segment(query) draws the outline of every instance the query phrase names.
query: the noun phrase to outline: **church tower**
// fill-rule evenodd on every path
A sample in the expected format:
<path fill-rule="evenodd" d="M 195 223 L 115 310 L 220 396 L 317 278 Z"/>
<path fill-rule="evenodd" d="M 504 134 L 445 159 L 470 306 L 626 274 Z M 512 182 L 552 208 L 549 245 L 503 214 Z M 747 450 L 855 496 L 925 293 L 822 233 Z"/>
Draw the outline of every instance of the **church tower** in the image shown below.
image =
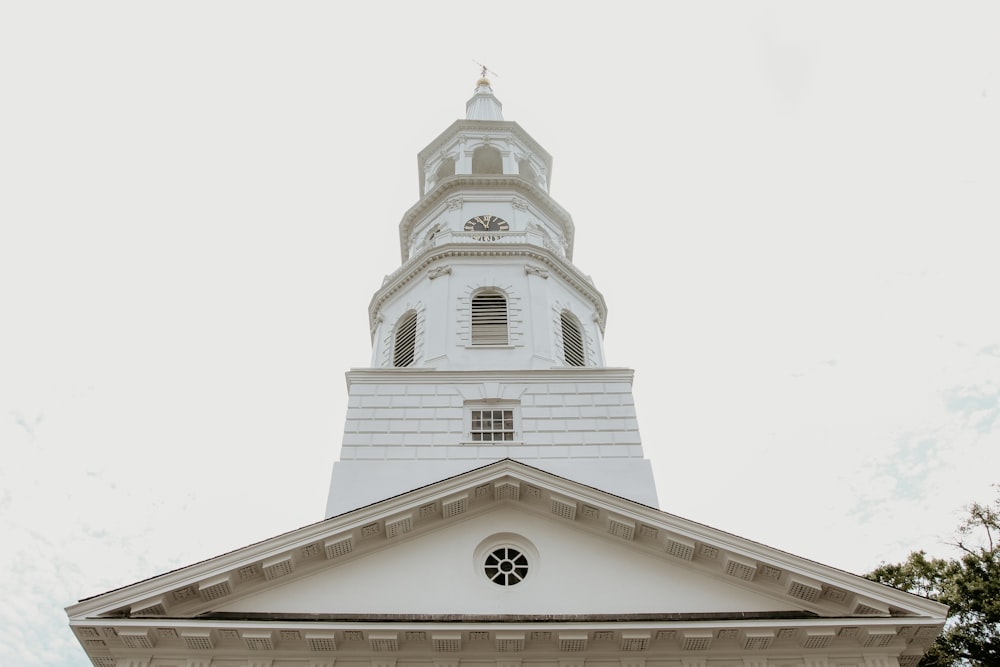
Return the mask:
<path fill-rule="evenodd" d="M 466 119 L 456 121 L 418 154 L 420 199 L 401 217 L 399 232 L 402 265 L 386 278 L 371 300 L 369 314 L 373 346 L 371 367 L 348 372 L 349 402 L 340 462 L 334 464 L 326 516 L 329 517 L 507 457 L 653 507 L 657 499 L 650 463 L 642 452 L 632 392 L 632 370 L 607 366 L 602 342 L 608 307 L 590 278 L 572 263 L 575 228 L 571 217 L 549 194 L 553 158 L 517 123 L 503 120 L 502 106 L 484 75 L 466 106 Z"/>
<path fill-rule="evenodd" d="M 502 118 L 500 103 L 483 77 L 467 107 L 467 118 L 455 122 L 419 154 L 420 198 L 399 223 L 402 264 L 374 293 L 369 311 L 373 348 L 371 367 L 348 372 L 349 400 L 341 459 L 334 464 L 326 519 L 84 600 L 66 608 L 71 628 L 93 667 L 917 667 L 945 623 L 947 607 L 659 510 L 652 474 L 641 447 L 631 388 L 632 370 L 606 366 L 602 340 L 607 309 L 600 291 L 573 263 L 573 219 L 548 195 L 553 160 L 522 128 Z"/>

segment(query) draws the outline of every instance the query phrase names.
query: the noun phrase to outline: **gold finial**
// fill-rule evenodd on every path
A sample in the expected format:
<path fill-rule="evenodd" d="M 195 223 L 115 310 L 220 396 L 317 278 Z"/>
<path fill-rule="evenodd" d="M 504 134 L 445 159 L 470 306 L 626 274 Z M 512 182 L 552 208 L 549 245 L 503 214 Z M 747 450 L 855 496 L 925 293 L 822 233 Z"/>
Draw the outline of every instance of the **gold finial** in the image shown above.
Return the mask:
<path fill-rule="evenodd" d="M 473 60 L 473 62 L 481 68 L 480 78 L 477 82 L 477 87 L 484 85 L 489 86 L 491 81 L 487 78 L 487 74 L 498 77 L 500 76 L 497 73 L 489 69 L 483 64 Z"/>

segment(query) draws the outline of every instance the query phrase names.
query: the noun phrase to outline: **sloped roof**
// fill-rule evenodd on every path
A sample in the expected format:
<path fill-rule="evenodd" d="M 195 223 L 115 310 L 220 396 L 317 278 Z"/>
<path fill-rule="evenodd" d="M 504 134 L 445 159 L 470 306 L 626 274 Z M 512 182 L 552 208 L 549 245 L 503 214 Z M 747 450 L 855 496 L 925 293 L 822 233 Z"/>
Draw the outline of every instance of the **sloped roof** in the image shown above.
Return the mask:
<path fill-rule="evenodd" d="M 809 651 L 864 651 L 873 648 L 899 656 L 919 656 L 941 630 L 947 609 L 942 605 L 589 487 L 507 459 L 165 574 L 90 598 L 66 609 L 74 631 L 97 665 L 136 651 L 209 651 L 231 656 L 251 650 L 289 658 L 317 650 L 358 658 L 374 653 L 458 651 L 484 656 L 507 651 L 634 650 L 646 657 L 680 655 L 687 651 L 769 650 L 799 655 Z M 483 567 L 483 559 L 508 548 L 525 559 L 524 577 L 500 586 Z"/>

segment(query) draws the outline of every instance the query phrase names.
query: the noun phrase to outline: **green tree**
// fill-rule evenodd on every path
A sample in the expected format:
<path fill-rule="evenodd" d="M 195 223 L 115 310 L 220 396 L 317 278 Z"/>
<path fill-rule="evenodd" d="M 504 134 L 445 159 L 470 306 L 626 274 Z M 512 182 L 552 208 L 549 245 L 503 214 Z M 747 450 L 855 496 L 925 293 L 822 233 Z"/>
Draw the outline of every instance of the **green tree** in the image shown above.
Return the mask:
<path fill-rule="evenodd" d="M 967 515 L 958 528 L 956 539 L 952 546 L 957 547 L 958 557 L 949 559 L 929 558 L 924 551 L 914 552 L 902 563 L 881 565 L 866 576 L 872 580 L 949 605 L 948 620 L 943 633 L 920 663 L 920 667 L 955 667 L 959 666 L 994 667 L 1000 664 L 1000 555 L 997 548 L 1000 537 L 1000 493 L 991 505 L 972 504 L 967 507 Z"/>

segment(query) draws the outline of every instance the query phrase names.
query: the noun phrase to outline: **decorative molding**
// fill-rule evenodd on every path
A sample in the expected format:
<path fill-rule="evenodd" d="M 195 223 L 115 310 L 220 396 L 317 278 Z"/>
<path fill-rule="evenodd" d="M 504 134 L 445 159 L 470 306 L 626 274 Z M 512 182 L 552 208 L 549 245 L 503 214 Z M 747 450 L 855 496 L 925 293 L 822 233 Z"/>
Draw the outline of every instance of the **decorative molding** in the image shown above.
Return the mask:
<path fill-rule="evenodd" d="M 454 196 L 445 200 L 444 204 L 447 210 L 452 210 L 461 209 L 464 202 L 464 197 L 460 196 Z"/>
<path fill-rule="evenodd" d="M 388 298 L 410 281 L 422 275 L 425 268 L 446 258 L 465 257 L 523 257 L 546 265 L 559 276 L 563 278 L 593 304 L 597 312 L 603 315 L 598 321 L 599 330 L 604 331 L 604 320 L 607 310 L 603 297 L 588 278 L 571 263 L 556 255 L 549 254 L 536 245 L 526 244 L 511 245 L 502 248 L 492 247 L 482 250 L 443 245 L 405 264 L 389 277 L 392 279 L 373 295 L 369 308 L 369 318 L 374 318 Z M 378 326 L 373 323 L 372 332 Z"/>
<path fill-rule="evenodd" d="M 452 269 L 450 265 L 446 265 L 433 268 L 429 271 L 427 276 L 429 280 L 433 280 L 442 276 L 452 274 Z"/>
<path fill-rule="evenodd" d="M 508 347 L 524 347 L 524 328 L 522 298 L 510 284 L 497 284 L 488 279 L 481 279 L 476 283 L 471 283 L 467 286 L 465 294 L 459 297 L 458 308 L 458 335 L 456 345 L 462 347 L 471 345 L 471 303 L 474 295 L 481 290 L 496 290 L 503 294 L 507 301 Z"/>
<path fill-rule="evenodd" d="M 414 312 L 416 317 L 414 341 L 414 349 L 413 366 L 418 365 L 423 360 L 423 355 L 426 307 L 421 301 L 414 303 L 410 302 L 406 304 L 402 314 L 384 334 L 381 345 L 380 363 L 384 367 L 393 367 L 393 358 L 395 347 L 395 341 L 400 321 L 408 312 Z M 379 318 L 384 317 L 381 312 Z"/>
<path fill-rule="evenodd" d="M 528 211 L 528 204 L 526 200 L 522 198 L 514 196 L 511 200 L 512 207 L 517 210 Z"/>
<path fill-rule="evenodd" d="M 546 270 L 532 265 L 525 265 L 525 273 L 528 275 L 536 275 L 544 279 L 548 279 L 550 273 Z"/>
<path fill-rule="evenodd" d="M 436 186 L 405 213 L 399 224 L 399 242 L 404 243 L 413 227 L 444 202 L 461 197 L 464 190 L 501 189 L 512 190 L 524 196 L 541 215 L 551 220 L 552 224 L 559 227 L 566 239 L 567 257 L 575 231 L 572 216 L 553 199 L 545 189 L 532 182 L 514 174 L 496 174 L 492 175 L 472 174 L 456 174 L 442 179 Z M 401 258 L 405 263 L 407 248 L 402 248 Z"/>
<path fill-rule="evenodd" d="M 543 238 L 543 247 L 559 256 L 566 256 L 566 249 L 564 244 L 554 241 L 547 233 Z"/>
<path fill-rule="evenodd" d="M 116 591 L 75 605 L 70 622 L 81 640 L 103 636 L 110 638 L 126 634 L 159 633 L 161 629 L 170 629 L 181 635 L 204 639 L 207 644 L 202 650 L 212 650 L 209 632 L 214 623 L 198 617 L 198 610 L 211 607 L 195 607 L 182 612 L 165 627 L 162 619 L 142 619 L 122 617 L 95 618 L 127 605 L 142 589 L 198 585 L 191 577 L 217 577 L 220 568 L 237 571 L 247 563 L 266 561 L 292 553 L 302 545 L 337 541 L 388 518 L 388 525 L 438 499 L 444 499 L 454 502 L 480 488 L 485 490 L 479 498 L 502 502 L 493 489 L 517 483 L 524 489 L 540 488 L 541 496 L 596 509 L 600 507 L 616 519 L 623 519 L 656 528 L 661 535 L 685 534 L 689 540 L 718 539 L 723 550 L 743 552 L 749 546 L 746 541 L 616 497 L 606 495 L 592 488 L 510 460 L 504 460 L 386 501 L 381 508 L 364 508 L 311 525 L 285 535 L 158 577 L 156 581 L 143 581 L 120 591 Z M 910 615 L 891 618 L 846 618 L 748 619 L 743 623 L 720 621 L 723 626 L 742 631 L 758 640 L 780 637 L 788 627 L 827 632 L 831 638 L 846 620 L 870 636 L 917 636 L 911 633 L 926 631 L 917 645 L 930 644 L 943 623 L 945 612 L 919 599 L 904 598 L 902 592 L 879 591 L 908 607 Z M 704 632 L 706 620 L 697 618 L 679 619 L 666 615 L 660 619 L 606 617 L 598 619 L 585 617 L 564 619 L 569 625 L 557 635 L 560 640 L 580 639 L 582 632 L 606 632 L 610 641 L 619 633 L 622 638 L 674 641 L 675 632 L 691 640 L 705 639 L 702 649 L 694 644 L 690 649 L 666 648 L 676 655 L 676 650 L 711 650 L 711 631 Z M 364 623 L 371 639 L 406 637 L 407 632 L 425 632 L 426 626 L 412 620 L 386 619 L 382 623 L 370 620 Z M 250 621 L 247 626 L 218 630 L 220 638 L 261 638 L 260 621 Z M 522 626 L 532 642 L 542 633 L 552 633 L 552 619 L 524 619 Z M 344 642 L 360 641 L 363 637 L 356 622 L 346 620 L 327 627 L 327 632 L 344 632 Z M 760 553 L 752 557 L 755 561 L 767 556 L 775 560 L 772 567 L 788 570 L 795 557 L 758 546 Z M 436 621 L 435 632 L 450 633 L 465 631 L 473 620 L 449 618 Z M 846 581 L 853 575 L 824 569 L 821 565 L 798 562 L 802 566 L 816 570 L 811 576 L 821 581 L 829 577 Z M 434 521 L 446 521 L 449 515 L 443 512 L 413 523 L 413 532 L 435 530 Z M 277 633 L 282 640 L 287 632 L 298 632 L 307 639 L 315 623 L 295 627 L 284 621 Z M 865 654 L 873 659 L 863 667 L 892 667 L 894 662 L 879 651 Z M 295 576 L 307 576 L 329 565 L 321 560 L 296 568 Z M 374 539 L 359 543 L 359 548 L 372 552 L 383 548 L 385 542 Z M 551 647 L 527 648 L 553 663 Z M 395 664 L 395 659 L 370 654 L 357 660 L 371 659 L 381 664 Z M 491 381 L 502 382 L 501 376 L 516 377 L 515 372 L 492 373 Z M 873 582 L 855 581 L 857 585 L 876 590 Z M 603 527 L 580 524 L 581 529 L 596 531 Z M 808 661 L 809 667 L 822 667 L 822 662 Z M 504 633 L 503 639 L 518 639 L 515 635 Z M 465 376 L 470 379 L 477 371 L 465 371 Z M 590 371 L 586 375 L 600 376 L 604 372 Z M 554 372 L 539 370 L 543 375 L 556 376 Z M 147 590 L 139 599 L 148 599 L 151 591 Z M 368 369 L 370 375 L 389 375 Z M 383 649 L 370 644 L 372 652 Z M 761 661 L 769 655 L 759 652 Z M 685 661 L 687 665 L 705 664 Z M 916 615 L 922 607 L 927 612 Z M 356 631 L 356 638 L 346 636 Z M 163 659 L 164 667 L 171 661 Z"/>

